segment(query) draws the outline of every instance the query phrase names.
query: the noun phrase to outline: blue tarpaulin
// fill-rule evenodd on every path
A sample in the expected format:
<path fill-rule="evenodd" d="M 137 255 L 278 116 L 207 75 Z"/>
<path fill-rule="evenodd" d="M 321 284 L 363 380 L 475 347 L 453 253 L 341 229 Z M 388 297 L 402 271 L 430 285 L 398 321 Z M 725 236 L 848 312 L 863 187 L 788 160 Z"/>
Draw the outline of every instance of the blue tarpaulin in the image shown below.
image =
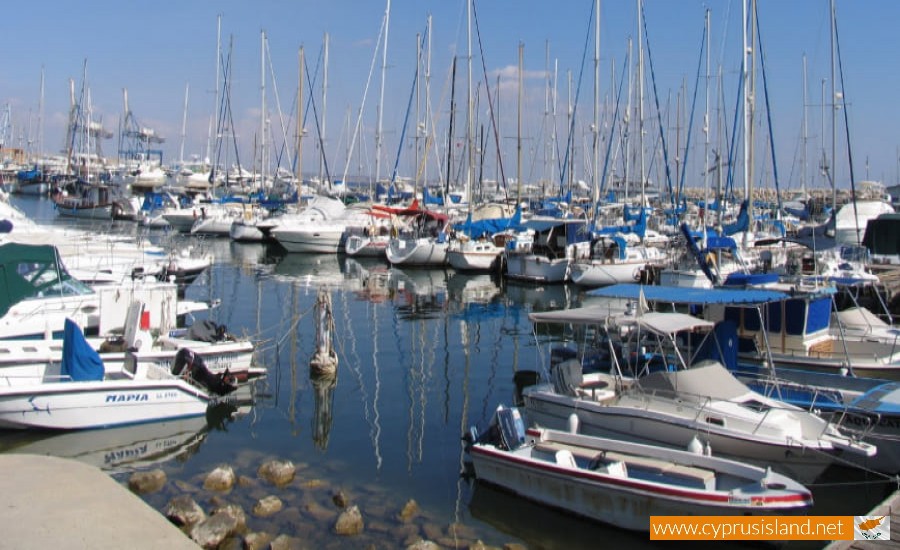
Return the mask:
<path fill-rule="evenodd" d="M 105 370 L 100 356 L 90 345 L 86 340 L 81 330 L 75 322 L 67 318 L 65 323 L 61 370 L 62 376 L 68 376 L 74 381 L 98 381 L 103 380 Z"/>

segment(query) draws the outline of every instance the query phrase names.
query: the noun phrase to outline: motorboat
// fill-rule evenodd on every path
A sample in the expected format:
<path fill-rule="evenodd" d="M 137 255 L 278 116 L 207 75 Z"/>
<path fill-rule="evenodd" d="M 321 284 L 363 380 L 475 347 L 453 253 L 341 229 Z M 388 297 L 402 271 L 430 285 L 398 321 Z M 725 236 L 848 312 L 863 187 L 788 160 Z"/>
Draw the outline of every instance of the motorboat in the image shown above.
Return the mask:
<path fill-rule="evenodd" d="M 210 374 L 202 361 L 188 350 L 181 351 L 171 371 L 154 367 L 144 368 L 131 360 L 121 372 L 107 372 L 98 354 L 87 343 L 81 330 L 72 320 L 67 320 L 61 374 L 57 380 L 26 384 L 13 384 L 0 372 L 0 428 L 60 430 L 91 429 L 178 419 L 204 415 L 214 396 L 230 393 L 236 388 L 227 377 Z"/>
<path fill-rule="evenodd" d="M 528 418 L 538 426 L 564 429 L 574 412 L 583 433 L 684 449 L 695 437 L 718 455 L 769 465 L 803 482 L 813 481 L 830 465 L 848 455 L 875 456 L 876 447 L 840 430 L 837 426 L 813 413 L 755 392 L 738 380 L 723 364 L 733 361 L 735 342 L 720 343 L 713 329 L 714 323 L 682 313 L 644 312 L 642 308 L 609 318 L 599 316 L 589 308 L 530 314 L 534 322 L 563 322 L 594 325 L 605 334 L 609 355 L 605 362 L 606 370 L 584 374 L 581 359 L 567 359 L 554 366 L 550 381 L 525 388 L 522 393 Z"/>
<path fill-rule="evenodd" d="M 593 520 L 636 531 L 649 531 L 650 516 L 695 515 L 711 516 L 781 514 L 801 511 L 812 505 L 813 499 L 809 490 L 795 480 L 766 468 L 703 454 L 543 428 L 522 432 L 516 426 L 517 410 L 500 408 L 497 413 L 499 429 L 487 431 L 487 437 L 476 437 L 467 450 L 477 478 L 522 496 Z"/>
<path fill-rule="evenodd" d="M 0 244 L 0 335 L 0 339 L 18 338 L 22 339 L 49 338 L 62 335 L 65 318 L 72 318 L 90 334 L 104 335 L 124 326 L 128 306 L 137 299 L 148 305 L 151 330 L 159 330 L 164 334 L 175 328 L 179 317 L 209 307 L 198 303 L 178 300 L 176 284 L 136 280 L 123 284 L 113 284 L 92 288 L 72 276 L 63 264 L 56 247 L 49 245 L 29 245 L 14 243 Z"/>

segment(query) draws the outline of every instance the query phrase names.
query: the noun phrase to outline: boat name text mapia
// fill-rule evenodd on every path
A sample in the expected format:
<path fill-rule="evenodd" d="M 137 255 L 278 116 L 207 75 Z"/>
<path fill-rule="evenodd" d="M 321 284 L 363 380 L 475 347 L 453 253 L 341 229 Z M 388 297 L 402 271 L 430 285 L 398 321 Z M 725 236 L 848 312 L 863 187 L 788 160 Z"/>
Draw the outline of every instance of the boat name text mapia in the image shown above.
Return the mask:
<path fill-rule="evenodd" d="M 113 394 L 107 395 L 105 401 L 106 403 L 117 402 L 130 402 L 149 401 L 149 394 L 145 393 L 136 393 L 132 394 Z M 167 394 L 162 394 L 157 397 L 165 397 Z M 167 393 L 173 393 L 172 391 Z"/>

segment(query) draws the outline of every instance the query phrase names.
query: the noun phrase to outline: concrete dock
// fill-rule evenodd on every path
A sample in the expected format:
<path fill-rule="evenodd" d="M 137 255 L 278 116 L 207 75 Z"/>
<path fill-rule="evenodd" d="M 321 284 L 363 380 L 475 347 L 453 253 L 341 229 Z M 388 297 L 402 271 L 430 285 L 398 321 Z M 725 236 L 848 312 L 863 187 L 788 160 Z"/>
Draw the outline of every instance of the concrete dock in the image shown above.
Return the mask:
<path fill-rule="evenodd" d="M 872 516 L 890 516 L 891 541 L 867 541 L 861 540 L 835 541 L 826 546 L 826 550 L 896 550 L 900 549 L 900 490 L 897 490 L 881 503 L 865 515 Z"/>
<path fill-rule="evenodd" d="M 187 549 L 195 550 L 199 547 L 166 518 L 98 468 L 74 460 L 35 455 L 3 454 L 0 458 L 0 496 L 0 530 L 3 547 L 22 549 L 72 548 Z"/>

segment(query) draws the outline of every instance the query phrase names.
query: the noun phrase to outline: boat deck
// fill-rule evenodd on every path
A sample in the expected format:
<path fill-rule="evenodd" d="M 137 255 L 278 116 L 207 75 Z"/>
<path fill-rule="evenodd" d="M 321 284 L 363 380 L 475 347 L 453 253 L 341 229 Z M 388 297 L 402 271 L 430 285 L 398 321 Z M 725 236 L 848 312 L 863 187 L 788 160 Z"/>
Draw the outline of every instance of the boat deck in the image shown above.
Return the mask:
<path fill-rule="evenodd" d="M 618 462 L 624 463 L 630 472 L 634 472 L 635 476 L 629 475 L 627 477 L 643 478 L 649 481 L 659 481 L 666 480 L 670 483 L 711 490 L 716 488 L 716 474 L 712 470 L 678 464 L 654 458 L 620 453 L 612 451 L 603 451 L 598 454 L 604 463 Z M 570 451 L 576 460 L 586 464 L 597 458 L 598 453 L 592 453 L 587 449 L 554 441 L 541 441 L 535 445 L 535 450 L 554 455 L 557 451 L 564 450 Z"/>
<path fill-rule="evenodd" d="M 900 549 L 900 539 L 897 535 L 900 531 L 900 490 L 897 490 L 881 503 L 866 514 L 872 516 L 890 516 L 890 522 L 892 538 L 890 541 L 884 540 L 874 540 L 870 541 L 860 540 L 849 540 L 835 541 L 826 546 L 824 550 L 896 550 Z"/>

